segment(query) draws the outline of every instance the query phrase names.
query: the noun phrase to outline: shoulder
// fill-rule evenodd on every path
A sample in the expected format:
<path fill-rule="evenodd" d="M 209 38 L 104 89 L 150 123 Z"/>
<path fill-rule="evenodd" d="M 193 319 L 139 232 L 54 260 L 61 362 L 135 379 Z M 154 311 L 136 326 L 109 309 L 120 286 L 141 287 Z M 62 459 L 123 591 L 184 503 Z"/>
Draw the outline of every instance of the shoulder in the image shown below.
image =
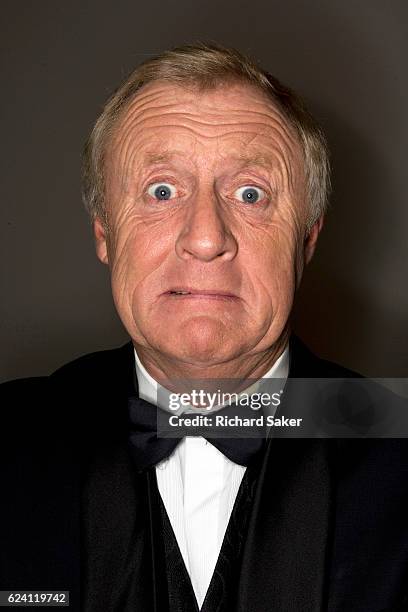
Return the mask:
<path fill-rule="evenodd" d="M 398 423 L 408 431 L 408 405 L 407 400 L 398 396 L 377 381 L 366 378 L 354 371 L 332 362 L 319 358 L 310 351 L 299 338 L 292 336 L 290 341 L 291 357 L 290 375 L 293 377 L 315 379 L 308 382 L 307 389 L 316 400 L 313 404 L 315 418 L 319 417 L 324 431 L 331 438 L 332 459 L 337 477 L 351 504 L 355 501 L 360 508 L 369 505 L 370 491 L 388 491 L 388 499 L 408 499 L 408 439 L 404 438 L 398 428 Z M 317 386 L 320 393 L 313 395 L 313 385 Z M 382 494 L 376 501 L 380 504 L 384 502 Z M 319 379 L 332 379 L 324 383 Z"/>
<path fill-rule="evenodd" d="M 86 379 L 94 380 L 95 378 L 101 380 L 104 375 L 114 376 L 128 366 L 132 361 L 133 357 L 133 346 L 130 341 L 125 344 L 117 348 L 88 353 L 81 356 L 57 368 L 49 377 L 51 384 L 60 384 L 70 381 L 75 381 L 82 382 Z"/>
<path fill-rule="evenodd" d="M 67 427 L 76 422 L 81 409 L 91 396 L 101 399 L 120 388 L 125 388 L 131 376 L 133 364 L 133 344 L 129 342 L 118 348 L 88 353 L 62 365 L 48 376 L 21 378 L 4 382 L 0 386 L 0 401 L 2 408 L 2 419 L 3 431 L 18 431 L 19 439 L 31 439 L 30 431 L 40 436 L 53 429 L 61 428 L 62 420 Z"/>
<path fill-rule="evenodd" d="M 0 397 L 4 398 L 7 397 L 12 397 L 19 392 L 23 392 L 30 393 L 39 391 L 44 388 L 47 384 L 48 376 L 40 376 L 38 377 L 33 377 L 19 378 L 6 381 L 0 384 Z"/>
<path fill-rule="evenodd" d="M 4 398 L 16 396 L 22 392 L 29 395 L 43 392 L 51 385 L 68 383 L 76 380 L 80 381 L 85 379 L 86 377 L 99 378 L 108 373 L 113 374 L 124 367 L 126 367 L 132 359 L 133 349 L 132 343 L 128 342 L 120 347 L 88 353 L 80 356 L 60 366 L 50 374 L 45 376 L 19 378 L 7 381 L 0 384 L 0 397 Z"/>

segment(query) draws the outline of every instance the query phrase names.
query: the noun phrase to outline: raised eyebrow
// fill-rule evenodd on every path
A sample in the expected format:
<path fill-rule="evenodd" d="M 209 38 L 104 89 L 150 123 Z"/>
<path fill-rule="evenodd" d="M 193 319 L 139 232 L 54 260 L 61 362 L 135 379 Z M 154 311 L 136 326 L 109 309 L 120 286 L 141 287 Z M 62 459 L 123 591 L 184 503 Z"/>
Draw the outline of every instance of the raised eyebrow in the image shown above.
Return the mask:
<path fill-rule="evenodd" d="M 243 154 L 233 155 L 230 157 L 239 164 L 241 170 L 252 167 L 260 167 L 270 171 L 274 167 L 276 167 L 277 161 L 275 157 L 264 154 L 256 153 L 252 155 Z M 157 165 L 173 163 L 176 159 L 182 158 L 186 156 L 184 151 L 169 151 L 160 153 L 150 152 L 146 153 L 143 157 L 143 165 L 148 167 Z"/>
<path fill-rule="evenodd" d="M 276 158 L 263 154 L 246 155 L 244 154 L 238 156 L 238 160 L 242 166 L 242 168 L 253 166 L 259 166 L 264 168 L 269 169 L 276 165 Z"/>
<path fill-rule="evenodd" d="M 163 152 L 161 153 L 147 153 L 143 158 L 143 162 L 147 165 L 158 165 L 164 163 L 172 162 L 177 155 L 178 154 L 169 152 Z"/>

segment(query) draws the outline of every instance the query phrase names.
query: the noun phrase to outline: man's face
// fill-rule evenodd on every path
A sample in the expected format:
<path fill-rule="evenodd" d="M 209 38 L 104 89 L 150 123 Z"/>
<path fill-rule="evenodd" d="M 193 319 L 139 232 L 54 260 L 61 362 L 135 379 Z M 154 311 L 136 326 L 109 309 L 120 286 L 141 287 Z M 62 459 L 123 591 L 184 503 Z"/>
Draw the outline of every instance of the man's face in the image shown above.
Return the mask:
<path fill-rule="evenodd" d="M 106 236 L 98 219 L 95 224 L 98 257 L 110 266 L 113 296 L 120 317 L 136 345 L 182 363 L 213 365 L 262 353 L 280 342 L 285 332 L 296 286 L 302 273 L 305 251 L 305 229 L 308 213 L 305 192 L 304 160 L 296 135 L 273 104 L 258 89 L 237 83 L 203 93 L 165 82 L 156 82 L 142 88 L 125 112 L 108 147 L 106 163 L 106 204 L 111 232 Z"/>

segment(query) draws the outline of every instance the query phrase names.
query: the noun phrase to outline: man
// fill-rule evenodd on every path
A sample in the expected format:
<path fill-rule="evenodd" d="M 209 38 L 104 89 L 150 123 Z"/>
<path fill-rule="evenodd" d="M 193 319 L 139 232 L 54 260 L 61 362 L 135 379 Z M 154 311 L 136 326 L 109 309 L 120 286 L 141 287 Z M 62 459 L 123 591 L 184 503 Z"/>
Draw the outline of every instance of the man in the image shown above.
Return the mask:
<path fill-rule="evenodd" d="M 199 44 L 169 51 L 137 68 L 106 104 L 85 147 L 84 198 L 93 224 L 97 255 L 110 271 L 114 303 L 132 341 L 119 349 L 86 355 L 44 378 L 7 383 L 5 390 L 10 408 L 6 436 L 14 442 L 4 456 L 13 464 L 7 472 L 11 500 L 4 509 L 3 589 L 70 589 L 72 605 L 79 606 L 78 584 L 81 580 L 82 611 L 231 611 L 248 612 L 291 611 L 370 612 L 407 608 L 407 444 L 396 440 L 257 439 L 221 441 L 197 436 L 169 442 L 156 436 L 155 425 L 158 387 L 179 392 L 178 380 L 346 378 L 353 374 L 314 356 L 290 332 L 289 319 L 295 292 L 314 251 L 323 222 L 329 184 L 327 151 L 323 135 L 296 95 L 235 50 Z"/>

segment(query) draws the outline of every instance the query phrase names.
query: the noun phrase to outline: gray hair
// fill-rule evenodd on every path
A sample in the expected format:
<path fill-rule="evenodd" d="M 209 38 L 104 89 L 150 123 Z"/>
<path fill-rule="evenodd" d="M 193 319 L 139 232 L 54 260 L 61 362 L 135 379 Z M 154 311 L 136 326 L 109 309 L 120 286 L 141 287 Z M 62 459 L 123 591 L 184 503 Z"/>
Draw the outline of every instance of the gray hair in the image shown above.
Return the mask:
<path fill-rule="evenodd" d="M 154 81 L 163 80 L 173 83 L 195 86 L 201 90 L 209 90 L 229 81 L 234 82 L 240 81 L 251 84 L 266 93 L 297 133 L 304 155 L 308 199 L 310 208 L 308 222 L 308 229 L 323 215 L 327 207 L 330 190 L 330 169 L 329 154 L 326 139 L 321 129 L 308 110 L 300 97 L 267 72 L 255 64 L 252 60 L 235 49 L 222 47 L 216 44 L 200 44 L 181 46 L 165 52 L 144 62 L 135 69 L 109 98 L 96 122 L 84 148 L 82 177 L 83 183 L 83 200 L 92 222 L 97 216 L 108 226 L 105 202 L 105 156 L 108 142 L 117 122 L 118 118 L 129 105 L 138 91 L 145 85 Z"/>

